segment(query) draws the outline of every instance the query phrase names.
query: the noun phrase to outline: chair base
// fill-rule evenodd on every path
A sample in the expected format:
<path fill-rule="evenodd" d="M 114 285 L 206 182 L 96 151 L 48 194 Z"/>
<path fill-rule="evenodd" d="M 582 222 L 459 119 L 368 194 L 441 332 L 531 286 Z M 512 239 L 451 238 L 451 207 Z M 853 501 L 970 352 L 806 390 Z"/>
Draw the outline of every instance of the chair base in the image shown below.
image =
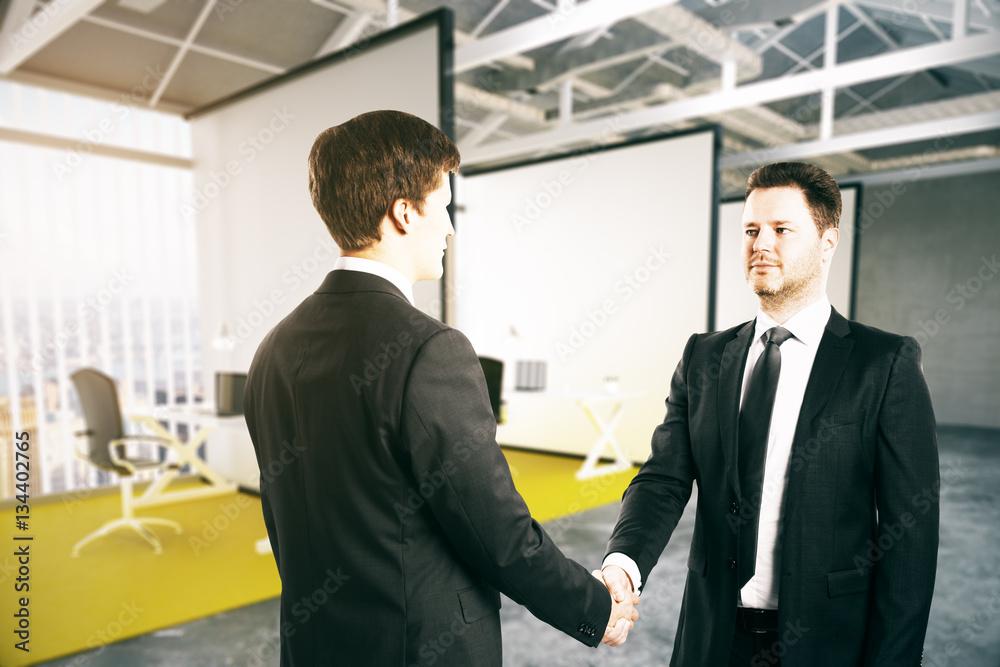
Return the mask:
<path fill-rule="evenodd" d="M 162 547 L 158 539 L 146 526 L 151 525 L 160 525 L 174 528 L 176 534 L 180 534 L 182 530 L 181 525 L 174 521 L 158 518 L 149 518 L 145 517 L 139 518 L 132 517 L 116 519 L 105 524 L 97 530 L 83 538 L 74 545 L 71 553 L 72 557 L 77 557 L 81 548 L 91 542 L 116 530 L 124 528 L 132 529 L 145 539 L 154 549 L 155 554 L 162 554 Z"/>

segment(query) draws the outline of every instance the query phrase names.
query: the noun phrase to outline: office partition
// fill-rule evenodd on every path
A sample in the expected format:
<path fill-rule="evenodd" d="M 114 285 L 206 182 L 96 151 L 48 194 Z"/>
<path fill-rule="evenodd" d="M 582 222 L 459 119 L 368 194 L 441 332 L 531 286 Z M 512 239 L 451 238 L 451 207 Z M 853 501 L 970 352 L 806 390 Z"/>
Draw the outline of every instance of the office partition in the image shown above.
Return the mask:
<path fill-rule="evenodd" d="M 471 171 L 459 179 L 454 261 L 455 325 L 469 336 L 478 353 L 506 361 L 504 393 L 506 419 L 498 437 L 504 444 L 576 454 L 587 454 L 602 429 L 613 436 L 630 459 L 644 460 L 653 428 L 662 420 L 670 377 L 689 335 L 709 327 L 712 235 L 714 225 L 717 128 L 712 127 L 490 170 Z M 545 390 L 517 390 L 518 362 L 544 362 Z M 586 409 L 589 403 L 604 428 L 595 428 Z M 621 405 L 618 424 L 611 429 L 612 412 Z"/>

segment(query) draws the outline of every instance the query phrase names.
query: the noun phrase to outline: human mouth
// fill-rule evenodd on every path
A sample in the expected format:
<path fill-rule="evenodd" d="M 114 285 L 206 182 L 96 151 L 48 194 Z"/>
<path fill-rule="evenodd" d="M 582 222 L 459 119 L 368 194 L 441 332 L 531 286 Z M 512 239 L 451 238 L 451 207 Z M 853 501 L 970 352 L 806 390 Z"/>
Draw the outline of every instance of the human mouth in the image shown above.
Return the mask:
<path fill-rule="evenodd" d="M 760 260 L 751 262 L 750 269 L 753 270 L 765 271 L 772 268 L 778 268 L 778 264 L 767 261 Z"/>

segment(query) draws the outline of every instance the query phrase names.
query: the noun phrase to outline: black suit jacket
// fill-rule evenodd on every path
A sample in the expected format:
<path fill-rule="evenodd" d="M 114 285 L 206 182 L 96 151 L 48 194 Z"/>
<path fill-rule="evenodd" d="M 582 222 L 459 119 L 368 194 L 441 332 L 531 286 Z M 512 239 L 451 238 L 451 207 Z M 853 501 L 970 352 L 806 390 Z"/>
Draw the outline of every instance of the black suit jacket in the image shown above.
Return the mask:
<path fill-rule="evenodd" d="M 934 583 L 937 556 L 939 479 L 935 424 L 916 341 L 852 322 L 833 311 L 818 349 L 796 425 L 785 496 L 779 602 L 782 667 L 845 667 L 859 665 L 919 665 Z M 671 381 L 665 420 L 654 432 L 651 455 L 627 489 L 608 552 L 622 552 L 634 559 L 645 582 L 676 525 L 691 494 L 693 481 L 698 483 L 696 523 L 688 561 L 688 574 L 671 666 L 727 665 L 738 597 L 736 557 L 742 505 L 737 470 L 737 432 L 740 388 L 755 322 L 724 331 L 691 336 Z"/>
<path fill-rule="evenodd" d="M 495 441 L 496 424 L 480 364 L 466 337 L 414 308 L 390 282 L 370 274 L 339 269 L 265 337 L 250 368 L 245 393 L 245 413 L 260 468 L 264 518 L 281 578 L 281 665 L 437 666 L 501 665 L 499 589 L 539 618 L 592 647 L 599 643 L 612 608 L 607 589 L 583 567 L 565 558 L 532 517 L 512 482 L 508 465 Z"/>

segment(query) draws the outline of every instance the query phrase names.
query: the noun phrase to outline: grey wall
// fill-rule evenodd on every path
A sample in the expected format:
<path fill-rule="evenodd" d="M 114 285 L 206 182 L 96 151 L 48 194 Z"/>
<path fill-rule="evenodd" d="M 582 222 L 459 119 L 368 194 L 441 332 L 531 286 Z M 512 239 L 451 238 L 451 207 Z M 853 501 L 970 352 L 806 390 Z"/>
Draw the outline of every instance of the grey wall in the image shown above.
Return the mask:
<path fill-rule="evenodd" d="M 865 187 L 858 221 L 857 320 L 883 329 L 915 336 L 924 349 L 923 365 L 939 423 L 1000 427 L 1000 264 L 1000 172 L 927 180 L 914 170 L 895 180 Z"/>

